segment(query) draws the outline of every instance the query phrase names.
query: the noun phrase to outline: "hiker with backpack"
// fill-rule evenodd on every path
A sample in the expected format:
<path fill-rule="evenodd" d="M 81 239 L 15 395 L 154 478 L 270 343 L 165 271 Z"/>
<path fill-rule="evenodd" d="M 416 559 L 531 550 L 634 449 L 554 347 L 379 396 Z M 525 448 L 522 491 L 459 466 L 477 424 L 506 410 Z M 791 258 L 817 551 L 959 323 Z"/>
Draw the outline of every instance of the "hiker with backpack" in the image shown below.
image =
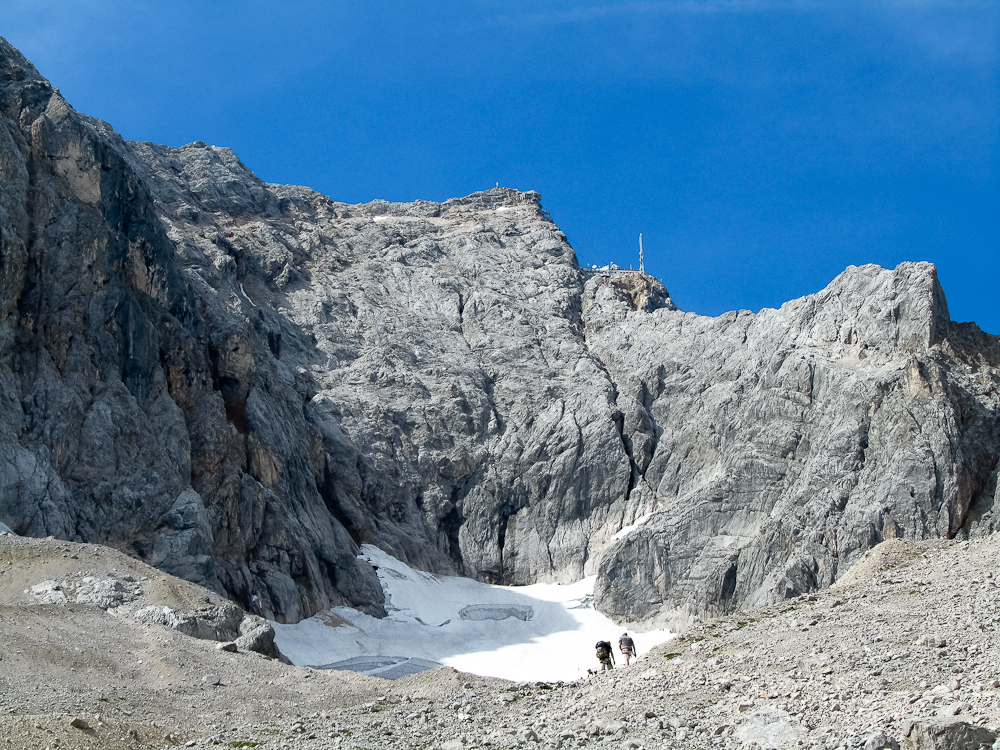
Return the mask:
<path fill-rule="evenodd" d="M 625 631 L 619 639 L 619 647 L 625 659 L 625 665 L 629 667 L 630 659 L 636 655 L 635 645 L 631 637 Z"/>
<path fill-rule="evenodd" d="M 610 642 L 601 640 L 596 643 L 596 655 L 601 665 L 601 671 L 611 671 L 614 667 L 614 657 L 612 647 Z"/>

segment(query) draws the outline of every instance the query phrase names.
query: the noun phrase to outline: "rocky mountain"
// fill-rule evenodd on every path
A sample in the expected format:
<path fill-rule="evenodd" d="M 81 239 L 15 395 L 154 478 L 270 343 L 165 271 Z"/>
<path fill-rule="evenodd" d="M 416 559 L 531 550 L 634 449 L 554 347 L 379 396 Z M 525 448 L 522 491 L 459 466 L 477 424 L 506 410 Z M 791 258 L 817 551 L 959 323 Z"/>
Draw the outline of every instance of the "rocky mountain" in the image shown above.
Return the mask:
<path fill-rule="evenodd" d="M 1000 442 L 1000 342 L 972 325 L 952 323 L 932 265 L 850 268 L 822 292 L 775 309 L 710 318 L 678 311 L 660 282 L 644 274 L 585 271 L 534 193 L 497 189 L 443 202 L 341 204 L 306 188 L 263 183 L 229 150 L 198 142 L 179 148 L 123 141 L 107 124 L 79 114 L 6 41 L 0 45 L 0 520 L 19 534 L 107 544 L 223 594 L 272 619 L 292 622 L 334 603 L 382 612 L 382 592 L 372 568 L 357 557 L 358 544 L 371 543 L 420 568 L 514 584 L 598 574 L 597 605 L 630 621 L 716 613 L 780 599 L 834 582 L 862 552 L 885 538 L 961 537 L 992 532 Z"/>

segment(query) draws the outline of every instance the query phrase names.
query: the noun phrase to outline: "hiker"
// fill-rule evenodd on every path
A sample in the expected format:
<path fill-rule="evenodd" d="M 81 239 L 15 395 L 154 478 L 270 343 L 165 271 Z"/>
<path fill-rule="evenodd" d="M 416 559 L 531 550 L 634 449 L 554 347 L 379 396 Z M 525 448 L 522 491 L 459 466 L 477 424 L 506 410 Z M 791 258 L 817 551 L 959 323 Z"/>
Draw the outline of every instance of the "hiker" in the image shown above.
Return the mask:
<path fill-rule="evenodd" d="M 625 631 L 619 639 L 619 647 L 625 659 L 625 665 L 629 667 L 630 659 L 634 657 L 636 653 L 634 643 L 631 637 Z"/>
<path fill-rule="evenodd" d="M 601 665 L 601 671 L 611 671 L 614 667 L 614 657 L 612 647 L 610 642 L 601 640 L 596 643 L 596 655 Z"/>

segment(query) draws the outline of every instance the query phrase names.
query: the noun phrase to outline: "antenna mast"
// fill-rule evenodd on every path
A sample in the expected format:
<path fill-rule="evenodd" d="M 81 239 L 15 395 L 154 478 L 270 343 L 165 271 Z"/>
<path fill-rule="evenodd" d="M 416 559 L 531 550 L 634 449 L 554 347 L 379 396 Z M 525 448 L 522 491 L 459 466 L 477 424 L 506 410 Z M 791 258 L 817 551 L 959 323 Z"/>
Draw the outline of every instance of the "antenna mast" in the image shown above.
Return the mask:
<path fill-rule="evenodd" d="M 644 274 L 644 260 L 642 240 L 642 235 L 640 232 L 639 237 L 639 258 L 640 272 Z"/>

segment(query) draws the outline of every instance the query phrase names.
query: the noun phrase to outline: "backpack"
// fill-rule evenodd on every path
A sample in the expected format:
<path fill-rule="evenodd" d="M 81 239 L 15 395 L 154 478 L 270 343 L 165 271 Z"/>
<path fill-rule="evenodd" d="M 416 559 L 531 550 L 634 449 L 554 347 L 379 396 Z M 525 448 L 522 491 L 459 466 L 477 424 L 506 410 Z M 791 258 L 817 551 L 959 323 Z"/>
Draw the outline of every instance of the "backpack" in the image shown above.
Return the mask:
<path fill-rule="evenodd" d="M 599 641 L 596 645 L 596 656 L 599 660 L 603 660 L 609 657 L 611 650 L 611 644 L 605 641 Z"/>

